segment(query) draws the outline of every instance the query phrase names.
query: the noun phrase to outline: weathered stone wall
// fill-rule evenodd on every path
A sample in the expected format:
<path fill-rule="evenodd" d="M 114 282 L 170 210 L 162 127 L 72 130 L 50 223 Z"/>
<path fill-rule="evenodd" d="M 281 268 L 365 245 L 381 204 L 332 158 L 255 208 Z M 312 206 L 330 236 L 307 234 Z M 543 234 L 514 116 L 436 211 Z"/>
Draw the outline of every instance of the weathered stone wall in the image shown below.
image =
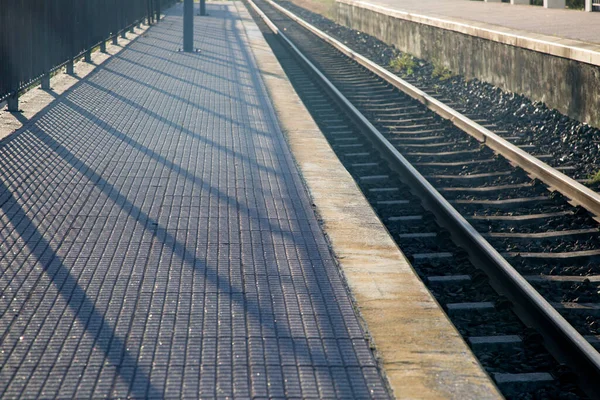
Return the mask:
<path fill-rule="evenodd" d="M 407 52 L 424 59 L 441 63 L 454 72 L 471 79 L 476 78 L 512 92 L 523 94 L 534 100 L 545 102 L 548 106 L 579 120 L 600 127 L 600 67 L 590 64 L 506 44 L 391 16 L 367 9 L 348 4 L 336 2 L 336 16 L 337 22 L 348 27 L 362 31 L 378 38 L 386 43 L 395 45 L 399 50 Z"/>

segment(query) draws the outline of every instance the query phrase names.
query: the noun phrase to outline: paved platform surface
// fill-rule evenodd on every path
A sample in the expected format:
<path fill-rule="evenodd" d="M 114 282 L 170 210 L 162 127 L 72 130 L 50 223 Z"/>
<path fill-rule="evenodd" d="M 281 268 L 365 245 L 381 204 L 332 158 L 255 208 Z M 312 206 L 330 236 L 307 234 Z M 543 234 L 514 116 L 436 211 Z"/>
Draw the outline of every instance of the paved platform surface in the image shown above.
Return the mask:
<path fill-rule="evenodd" d="M 525 31 L 535 34 L 545 35 L 600 44 L 600 12 L 587 13 L 579 10 L 555 9 L 547 9 L 538 6 L 516 5 L 511 5 L 507 3 L 488 3 L 481 1 L 455 0 L 365 0 L 365 2 L 401 11 L 433 17 L 457 20 L 464 22 L 469 21 L 488 24 L 511 29 Z"/>
<path fill-rule="evenodd" d="M 180 53 L 181 6 L 168 11 L 165 19 L 25 124 L 23 128 L 0 143 L 0 397 L 89 398 L 109 397 L 162 398 L 236 397 L 241 398 L 386 398 L 388 394 L 348 295 L 281 132 L 250 51 L 243 46 L 243 35 L 233 3 L 208 4 L 209 17 L 195 17 L 197 54 Z"/>

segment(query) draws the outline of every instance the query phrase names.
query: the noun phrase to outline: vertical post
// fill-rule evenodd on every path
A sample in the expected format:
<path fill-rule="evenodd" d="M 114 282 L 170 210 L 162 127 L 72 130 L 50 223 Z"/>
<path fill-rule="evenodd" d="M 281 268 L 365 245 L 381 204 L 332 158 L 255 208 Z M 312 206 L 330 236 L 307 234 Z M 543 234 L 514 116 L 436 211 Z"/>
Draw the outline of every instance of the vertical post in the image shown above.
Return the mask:
<path fill-rule="evenodd" d="M 50 90 L 50 74 L 49 72 L 45 72 L 41 79 L 41 89 L 44 90 Z"/>
<path fill-rule="evenodd" d="M 44 73 L 41 79 L 41 90 L 50 90 L 50 68 L 51 64 L 50 57 L 50 46 L 49 31 L 48 27 L 50 24 L 50 10 L 51 4 L 47 2 L 42 2 L 42 15 L 43 13 L 42 22 L 42 50 L 41 48 L 42 55 L 43 69 Z"/>
<path fill-rule="evenodd" d="M 147 5 L 148 13 L 147 11 L 148 26 L 151 26 L 153 23 L 153 12 L 154 14 L 152 0 L 147 0 Z"/>
<path fill-rule="evenodd" d="M 66 73 L 69 75 L 74 75 L 74 61 L 73 59 L 69 59 L 71 60 L 67 61 L 66 68 Z"/>
<path fill-rule="evenodd" d="M 71 25 L 69 33 L 70 34 L 69 41 L 69 56 L 68 60 L 66 64 L 66 73 L 69 75 L 74 75 L 74 58 L 76 55 L 76 44 L 75 40 L 78 33 L 77 30 L 77 16 L 75 12 L 73 12 L 70 18 Z M 72 11 L 76 11 L 76 5 L 75 0 L 71 0 L 68 4 L 70 5 Z"/>
<path fill-rule="evenodd" d="M 206 0 L 200 0 L 199 6 L 200 8 L 200 13 L 199 11 L 200 16 L 206 16 Z"/>
<path fill-rule="evenodd" d="M 7 110 L 10 112 L 19 112 L 19 110 L 18 93 L 16 92 L 14 93 L 8 97 L 7 102 Z"/>
<path fill-rule="evenodd" d="M 593 5 L 592 7 L 593 0 L 585 0 L 585 11 L 588 12 L 592 12 L 593 10 Z"/>
<path fill-rule="evenodd" d="M 184 0 L 183 35 L 183 50 L 186 52 L 193 52 L 193 19 L 194 5 L 193 0 Z"/>
<path fill-rule="evenodd" d="M 84 52 L 84 60 L 86 63 L 90 63 L 92 62 L 91 55 L 91 50 L 89 49 Z"/>
<path fill-rule="evenodd" d="M 160 1 L 161 0 L 156 0 L 156 20 L 157 22 L 160 21 L 161 10 Z"/>
<path fill-rule="evenodd" d="M 108 52 L 106 50 L 106 42 L 104 39 L 100 44 L 100 52 L 104 53 Z"/>

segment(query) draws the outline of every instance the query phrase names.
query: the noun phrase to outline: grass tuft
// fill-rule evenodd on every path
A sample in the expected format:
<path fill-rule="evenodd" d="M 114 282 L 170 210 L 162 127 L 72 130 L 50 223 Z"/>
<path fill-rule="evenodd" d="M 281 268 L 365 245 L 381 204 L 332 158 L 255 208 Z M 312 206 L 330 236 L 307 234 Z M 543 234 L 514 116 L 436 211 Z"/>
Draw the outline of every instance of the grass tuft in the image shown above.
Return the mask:
<path fill-rule="evenodd" d="M 453 76 L 452 72 L 441 63 L 439 62 L 434 62 L 433 64 L 434 68 L 432 72 L 432 76 L 433 78 L 437 78 L 442 81 L 444 81 L 449 79 L 453 77 Z"/>
<path fill-rule="evenodd" d="M 399 73 L 403 73 L 407 75 L 412 75 L 414 72 L 414 68 L 416 67 L 416 63 L 414 57 L 407 53 L 403 53 L 402 56 L 398 56 L 389 62 L 389 66 L 394 72 Z"/>
<path fill-rule="evenodd" d="M 600 183 L 600 170 L 593 174 L 589 176 L 588 183 L 591 184 L 595 184 Z"/>

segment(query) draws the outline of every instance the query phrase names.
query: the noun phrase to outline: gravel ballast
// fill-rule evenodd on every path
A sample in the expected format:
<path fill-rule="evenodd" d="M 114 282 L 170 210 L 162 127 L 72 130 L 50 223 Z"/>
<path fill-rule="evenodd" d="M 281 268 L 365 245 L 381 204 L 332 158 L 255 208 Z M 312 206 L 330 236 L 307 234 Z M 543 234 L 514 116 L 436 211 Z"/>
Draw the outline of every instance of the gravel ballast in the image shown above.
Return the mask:
<path fill-rule="evenodd" d="M 405 70 L 394 71 L 390 66 L 391 61 L 403 55 L 401 51 L 367 34 L 342 26 L 323 16 L 300 7 L 288 1 L 278 1 L 279 4 L 293 12 L 308 22 L 339 40 L 351 48 L 423 90 L 435 92 L 434 96 L 441 99 L 448 99 L 455 103 L 472 119 L 482 119 L 497 126 L 497 130 L 507 132 L 501 136 L 519 137 L 511 142 L 517 145 L 534 145 L 533 150 L 528 147 L 527 151 L 535 155 L 549 154 L 553 157 L 543 160 L 554 167 L 571 167 L 562 171 L 597 191 L 600 186 L 600 182 L 593 182 L 589 179 L 600 171 L 600 130 L 564 115 L 540 102 L 535 102 L 522 95 L 506 92 L 492 85 L 475 79 L 469 80 L 462 76 L 452 75 L 449 71 L 442 77 L 434 76 L 434 64 L 414 57 L 414 65 L 409 73 Z"/>

